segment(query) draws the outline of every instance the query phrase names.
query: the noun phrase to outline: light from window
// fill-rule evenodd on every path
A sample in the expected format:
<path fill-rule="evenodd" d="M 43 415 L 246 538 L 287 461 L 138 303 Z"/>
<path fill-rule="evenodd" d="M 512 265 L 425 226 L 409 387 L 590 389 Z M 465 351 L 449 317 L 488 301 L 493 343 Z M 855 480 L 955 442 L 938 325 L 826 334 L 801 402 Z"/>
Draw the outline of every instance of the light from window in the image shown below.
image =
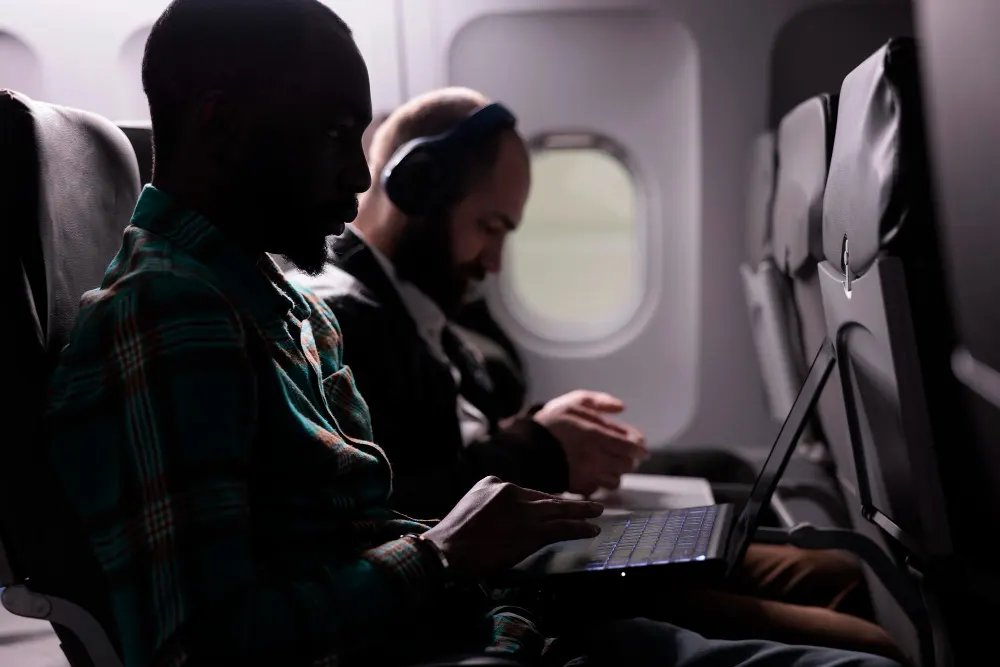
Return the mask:
<path fill-rule="evenodd" d="M 614 333 L 635 313 L 640 301 L 642 266 L 637 226 L 637 194 L 631 173 L 609 152 L 596 148 L 549 148 L 532 154 L 532 187 L 523 222 L 510 239 L 505 255 L 504 289 L 507 305 L 525 327 L 544 338 L 569 342 L 592 341 Z"/>

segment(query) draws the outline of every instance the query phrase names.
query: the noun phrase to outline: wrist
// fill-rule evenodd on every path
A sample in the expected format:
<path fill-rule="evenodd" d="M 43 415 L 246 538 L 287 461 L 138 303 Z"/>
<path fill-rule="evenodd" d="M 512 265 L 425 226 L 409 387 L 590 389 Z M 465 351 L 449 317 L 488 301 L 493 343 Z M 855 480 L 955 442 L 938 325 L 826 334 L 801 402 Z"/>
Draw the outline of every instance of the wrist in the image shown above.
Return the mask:
<path fill-rule="evenodd" d="M 403 536 L 403 538 L 411 540 L 422 550 L 433 557 L 440 567 L 440 571 L 447 586 L 454 582 L 453 571 L 449 560 L 443 549 L 432 540 L 428 538 L 423 534 L 410 533 Z"/>

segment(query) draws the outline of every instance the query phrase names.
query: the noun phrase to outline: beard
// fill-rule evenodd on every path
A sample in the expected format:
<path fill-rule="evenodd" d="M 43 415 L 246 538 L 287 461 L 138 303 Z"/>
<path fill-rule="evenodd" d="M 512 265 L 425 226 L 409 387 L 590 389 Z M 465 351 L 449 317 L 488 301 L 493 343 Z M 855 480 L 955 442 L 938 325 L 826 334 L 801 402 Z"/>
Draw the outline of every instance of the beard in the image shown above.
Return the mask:
<path fill-rule="evenodd" d="M 484 273 L 478 264 L 459 265 L 455 262 L 451 249 L 448 219 L 446 215 L 435 215 L 419 219 L 411 219 L 407 224 L 398 242 L 393 262 L 400 278 L 413 284 L 437 304 L 449 319 L 455 316 L 463 304 L 472 281 L 479 280 Z"/>
<path fill-rule="evenodd" d="M 300 247 L 289 249 L 282 256 L 300 271 L 310 276 L 317 276 L 323 271 L 330 258 L 330 250 L 326 238 L 310 243 L 303 243 Z"/>

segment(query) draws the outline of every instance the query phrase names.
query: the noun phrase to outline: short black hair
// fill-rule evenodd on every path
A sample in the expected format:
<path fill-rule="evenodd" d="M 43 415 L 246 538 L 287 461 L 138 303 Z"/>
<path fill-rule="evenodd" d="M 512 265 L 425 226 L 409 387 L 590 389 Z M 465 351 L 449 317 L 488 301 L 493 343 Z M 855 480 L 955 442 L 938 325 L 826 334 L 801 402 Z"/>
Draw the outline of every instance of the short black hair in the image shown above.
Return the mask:
<path fill-rule="evenodd" d="M 372 171 L 373 188 L 379 187 L 379 175 L 397 150 L 413 139 L 438 135 L 452 130 L 480 109 L 489 104 L 488 97 L 477 91 L 459 86 L 435 90 L 412 99 L 391 113 L 376 130 L 369 153 L 369 160 Z M 497 163 L 504 134 L 499 132 L 483 141 L 465 156 L 463 184 L 468 187 L 489 173 Z"/>
<path fill-rule="evenodd" d="M 170 160 L 178 139 L 182 114 L 191 105 L 212 91 L 238 95 L 262 92 L 262 88 L 286 80 L 304 58 L 312 28 L 325 20 L 349 36 L 351 31 L 338 15 L 316 0 L 173 0 L 152 27 L 146 43 L 142 65 L 142 84 L 148 101 L 153 132 L 154 160 L 161 162 Z"/>

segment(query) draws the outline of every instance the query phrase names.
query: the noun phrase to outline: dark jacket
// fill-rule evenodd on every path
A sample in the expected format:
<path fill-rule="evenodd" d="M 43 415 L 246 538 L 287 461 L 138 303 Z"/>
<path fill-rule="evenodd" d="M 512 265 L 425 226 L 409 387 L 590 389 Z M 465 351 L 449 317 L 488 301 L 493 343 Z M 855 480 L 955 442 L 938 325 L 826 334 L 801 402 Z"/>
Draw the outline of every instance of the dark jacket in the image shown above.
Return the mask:
<path fill-rule="evenodd" d="M 493 394 L 500 416 L 507 417 L 520 413 L 524 407 L 527 394 L 527 386 L 523 366 L 513 342 L 493 318 L 485 299 L 481 298 L 464 306 L 452 322 L 456 331 L 481 353 L 488 374 L 494 388 Z"/>
<path fill-rule="evenodd" d="M 370 249 L 349 229 L 333 243 L 334 262 L 321 277 L 308 280 L 308 285 L 331 306 L 343 331 L 345 364 L 352 369 L 358 389 L 369 405 L 375 442 L 385 450 L 393 469 L 393 492 L 389 503 L 403 514 L 424 519 L 444 516 L 477 481 L 489 475 L 529 488 L 554 493 L 565 491 L 568 481 L 567 461 L 559 443 L 545 427 L 522 415 L 504 427 L 499 426 L 501 412 L 489 382 L 476 382 L 475 373 L 462 373 L 462 395 L 486 415 L 492 428 L 488 438 L 463 446 L 456 403 L 460 392 L 448 367 L 432 355 L 394 285 Z"/>

